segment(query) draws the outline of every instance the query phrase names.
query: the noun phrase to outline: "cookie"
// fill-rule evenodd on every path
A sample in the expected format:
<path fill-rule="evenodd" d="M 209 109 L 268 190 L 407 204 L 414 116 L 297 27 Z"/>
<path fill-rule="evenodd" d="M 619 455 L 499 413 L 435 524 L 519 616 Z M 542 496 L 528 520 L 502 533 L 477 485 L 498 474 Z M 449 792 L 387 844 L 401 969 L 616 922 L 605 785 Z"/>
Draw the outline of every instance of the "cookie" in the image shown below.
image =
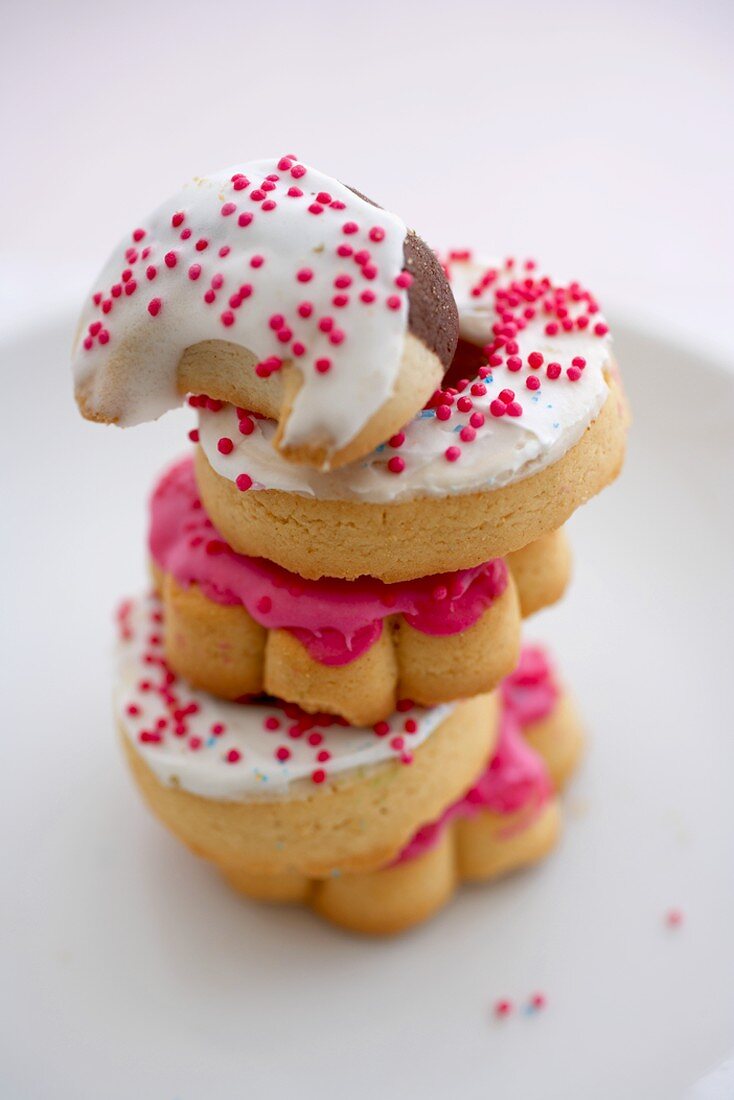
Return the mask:
<path fill-rule="evenodd" d="M 126 603 L 120 613 L 120 645 L 115 697 L 116 716 L 132 772 L 152 811 L 191 849 L 228 871 L 245 867 L 251 875 L 323 877 L 338 872 L 370 871 L 394 860 L 422 822 L 437 816 L 469 787 L 493 748 L 497 735 L 497 697 L 490 695 L 428 709 L 409 707 L 397 711 L 379 730 L 352 727 L 330 715 L 305 715 L 299 708 L 271 700 L 231 704 L 188 688 L 168 667 L 162 651 L 160 602 L 152 598 Z"/>
<path fill-rule="evenodd" d="M 276 876 L 250 875 L 243 867 L 224 871 L 231 885 L 255 900 L 306 903 L 327 919 L 350 930 L 370 934 L 393 934 L 425 920 L 448 902 L 461 882 L 484 882 L 540 861 L 554 848 L 560 834 L 561 814 L 557 793 L 577 764 L 584 744 L 580 725 L 568 696 L 559 688 L 544 652 L 536 648 L 526 648 L 517 672 L 503 684 L 498 746 L 492 758 L 468 792 L 428 826 L 423 826 L 389 866 L 367 874 L 349 874 L 315 880 L 296 875 Z M 563 769 L 554 772 L 554 764 L 563 759 Z"/>
<path fill-rule="evenodd" d="M 386 440 L 418 411 L 438 385 L 451 362 L 458 337 L 458 313 L 442 267 L 430 248 L 397 217 L 324 173 L 288 156 L 245 164 L 197 178 L 141 222 L 117 247 L 101 272 L 80 319 L 74 354 L 75 393 L 82 413 L 90 419 L 129 425 L 153 419 L 181 403 L 182 394 L 203 393 L 272 418 L 271 444 L 285 461 L 329 470 L 361 457 Z"/>
<path fill-rule="evenodd" d="M 520 611 L 513 581 L 503 560 L 494 560 L 472 570 L 390 585 L 366 577 L 354 582 L 335 580 L 306 581 L 265 560 L 237 555 L 220 539 L 198 498 L 190 459 L 182 459 L 162 475 L 151 497 L 149 545 L 156 587 L 163 601 L 165 650 L 170 667 L 195 687 L 230 700 L 264 691 L 300 705 L 304 710 L 338 713 L 355 725 L 371 725 L 391 715 L 400 699 L 409 698 L 424 707 L 489 691 L 515 667 L 519 651 Z M 529 612 L 558 598 L 568 578 L 568 551 L 561 531 L 511 556 L 510 569 L 517 572 L 520 604 Z"/>
<path fill-rule="evenodd" d="M 622 465 L 628 424 L 627 408 L 612 355 L 609 332 L 592 295 L 577 283 L 559 284 L 526 265 L 518 272 L 504 265 L 483 291 L 482 329 L 475 320 L 472 332 L 490 335 L 477 376 L 440 390 L 406 426 L 361 461 L 326 473 L 284 462 L 272 447 L 277 424 L 232 406 L 195 397 L 198 416 L 197 478 L 204 505 L 224 539 L 239 552 L 267 557 L 304 577 L 334 576 L 350 579 L 365 573 L 389 582 L 464 568 L 518 550 L 561 526 L 579 506 L 614 480 Z"/>

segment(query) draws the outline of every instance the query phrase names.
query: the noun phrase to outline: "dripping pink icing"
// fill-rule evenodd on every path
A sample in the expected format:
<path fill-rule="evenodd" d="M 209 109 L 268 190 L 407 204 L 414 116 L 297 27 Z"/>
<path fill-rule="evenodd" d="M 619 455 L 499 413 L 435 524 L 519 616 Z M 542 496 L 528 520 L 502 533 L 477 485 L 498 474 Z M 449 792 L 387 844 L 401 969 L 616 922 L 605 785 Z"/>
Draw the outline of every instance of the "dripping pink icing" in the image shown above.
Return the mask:
<path fill-rule="evenodd" d="M 457 818 L 467 818 L 485 810 L 502 816 L 523 812 L 522 827 L 529 825 L 546 804 L 552 792 L 552 786 L 544 761 L 524 740 L 523 731 L 525 727 L 548 716 L 555 706 L 558 698 L 558 689 L 548 657 L 541 648 L 525 646 L 517 670 L 504 680 L 500 689 L 501 707 L 499 738 L 496 750 L 487 767 L 472 788 L 437 819 L 419 829 L 394 862 L 399 863 L 421 856 L 435 846 L 447 825 Z"/>
<path fill-rule="evenodd" d="M 207 598 L 224 605 L 243 605 L 254 620 L 269 629 L 287 628 L 299 639 L 314 659 L 326 665 L 343 665 L 357 658 L 379 639 L 385 617 L 401 614 L 413 628 L 430 635 L 451 635 L 469 628 L 507 587 L 506 562 L 498 558 L 472 569 L 389 585 L 367 576 L 352 582 L 330 578 L 309 582 L 266 560 L 237 554 L 221 539 L 202 507 L 195 484 L 192 459 L 188 457 L 178 462 L 161 477 L 151 497 L 149 547 L 154 562 L 184 587 L 196 582 Z"/>

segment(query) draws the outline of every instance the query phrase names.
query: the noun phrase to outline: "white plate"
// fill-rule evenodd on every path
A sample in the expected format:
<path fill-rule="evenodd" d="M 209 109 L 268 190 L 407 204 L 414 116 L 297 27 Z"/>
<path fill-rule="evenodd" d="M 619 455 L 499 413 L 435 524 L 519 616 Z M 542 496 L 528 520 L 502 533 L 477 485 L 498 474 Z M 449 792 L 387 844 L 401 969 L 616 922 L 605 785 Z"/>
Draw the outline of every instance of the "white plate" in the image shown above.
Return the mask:
<path fill-rule="evenodd" d="M 437 920 L 399 940 L 378 943 L 341 934 L 306 912 L 261 908 L 241 900 L 159 828 L 142 807 L 118 757 L 108 703 L 112 609 L 118 597 L 140 587 L 144 574 L 144 499 L 157 469 L 183 442 L 187 413 L 126 433 L 83 424 L 73 409 L 66 359 L 70 325 L 5 343 L 2 449 L 12 523 L 4 544 L 2 744 L 4 899 L 0 912 L 4 1015 L 0 1036 L 0 1094 L 5 1098 L 207 1100 L 220 1097 L 474 1097 L 619 1100 L 675 1097 L 734 1047 L 734 731 L 731 712 L 734 378 L 714 362 L 623 327 L 617 345 L 636 416 L 628 464 L 622 481 L 581 512 L 571 524 L 577 562 L 574 585 L 564 604 L 532 624 L 532 635 L 551 638 L 585 714 L 593 740 L 590 755 L 568 798 L 568 827 L 561 849 L 542 868 L 493 886 L 465 890 Z M 549 998 L 546 1011 L 495 1022 L 491 1006 L 502 996 L 520 1005 L 537 989 Z M 670 907 L 682 908 L 685 924 L 673 932 L 663 922 Z"/>

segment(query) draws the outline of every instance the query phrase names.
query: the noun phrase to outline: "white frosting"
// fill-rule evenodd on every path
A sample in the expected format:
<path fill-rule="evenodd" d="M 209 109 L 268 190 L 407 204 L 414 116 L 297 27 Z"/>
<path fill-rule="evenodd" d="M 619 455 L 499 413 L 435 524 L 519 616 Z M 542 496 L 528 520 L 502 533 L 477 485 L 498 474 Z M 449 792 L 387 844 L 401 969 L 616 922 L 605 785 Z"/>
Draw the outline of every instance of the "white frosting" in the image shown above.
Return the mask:
<path fill-rule="evenodd" d="M 154 596 L 127 602 L 121 610 L 114 709 L 127 738 L 161 782 L 211 799 L 230 800 L 288 797 L 294 783 L 307 781 L 309 792 L 314 772 L 322 769 L 328 778 L 398 760 L 409 765 L 413 750 L 422 745 L 452 711 L 456 704 L 446 704 L 428 709 L 416 708 L 396 713 L 388 720 L 389 732 L 379 735 L 373 730 L 315 721 L 297 740 L 290 737 L 287 730 L 298 722 L 285 716 L 282 706 L 248 703 L 229 703 L 193 689 L 178 679 L 166 688 L 167 668 L 163 659 L 160 636 L 161 604 Z M 178 719 L 186 726 L 184 735 L 175 735 L 176 715 L 194 703 L 198 711 Z M 278 748 L 287 748 L 291 758 L 281 762 L 275 757 Z M 162 740 L 153 743 L 140 738 L 154 731 Z M 269 719 L 279 722 L 278 730 L 268 730 L 264 723 Z M 229 763 L 226 756 L 234 750 L 241 758 Z M 405 722 L 417 724 L 415 732 L 405 732 Z M 312 746 L 307 738 L 320 734 L 320 743 Z M 322 752 L 330 753 L 328 761 L 317 759 Z M 155 724 L 159 719 L 167 724 L 160 731 Z M 211 731 L 221 725 L 223 731 L 217 734 Z M 166 689 L 174 697 L 166 700 Z M 140 713 L 129 714 L 130 706 Z"/>
<path fill-rule="evenodd" d="M 273 356 L 296 363 L 304 379 L 294 403 L 283 440 L 288 445 L 330 442 L 335 450 L 349 442 L 392 394 L 401 359 L 408 314 L 407 290 L 395 283 L 403 268 L 404 223 L 396 216 L 363 200 L 330 176 L 288 158 L 250 162 L 195 179 L 153 213 L 116 248 L 98 278 L 82 317 L 74 360 L 75 380 L 90 410 L 127 426 L 152 419 L 181 403 L 176 387 L 176 367 L 185 348 L 209 339 L 223 339 L 247 347 L 261 362 Z M 282 342 L 270 321 L 277 314 L 284 319 L 286 340 Z M 327 193 L 320 214 L 308 212 L 321 192 Z M 316 361 L 327 358 L 333 364 L 326 374 L 315 369 Z M 318 328 L 324 317 L 334 320 L 331 333 Z M 303 302 L 313 306 L 308 318 L 298 314 Z M 369 252 L 367 265 L 354 259 L 354 253 Z M 312 271 L 310 281 L 299 281 L 298 271 Z M 361 301 L 364 291 L 375 295 L 371 304 Z M 241 287 L 250 288 L 247 298 L 236 299 Z M 344 335 L 341 343 L 331 342 L 337 329 Z M 349 256 L 338 255 L 339 246 L 353 250 Z M 198 277 L 190 278 L 192 265 L 200 265 Z M 231 178 L 239 174 L 249 181 L 246 186 Z M 334 304 L 339 295 L 347 299 L 347 305 Z M 242 215 L 253 220 L 241 226 Z"/>
<path fill-rule="evenodd" d="M 347 499 L 377 503 L 494 489 L 522 479 L 557 461 L 578 441 L 599 412 L 609 392 L 604 373 L 610 365 L 610 337 L 595 334 L 593 326 L 604 323 L 599 311 L 588 314 L 586 300 L 569 304 L 569 316 L 590 318 L 589 327 L 548 335 L 545 330 L 550 316 L 540 310 L 515 337 L 522 368 L 516 372 L 507 369 L 506 358 L 483 381 L 487 393 L 475 395 L 468 386 L 461 395 L 470 399 L 473 407 L 462 413 L 454 399 L 449 420 L 440 420 L 434 408 L 421 411 L 404 429 L 405 440 L 399 448 L 383 444 L 364 459 L 326 473 L 287 463 L 276 453 L 271 442 L 276 425 L 267 420 L 256 420 L 254 432 L 244 437 L 239 431 L 236 411 L 227 405 L 218 412 L 199 411 L 200 442 L 214 470 L 234 482 L 243 472 L 253 479 L 252 489 L 275 489 L 327 499 Z M 483 346 L 492 338 L 492 326 L 498 321 L 494 296 L 498 286 L 507 288 L 517 277 L 515 269 L 497 264 L 498 277 L 478 298 L 470 292 L 489 265 L 469 260 L 447 264 L 459 309 L 461 329 L 465 339 Z M 518 417 L 492 415 L 491 405 L 500 393 L 511 388 L 523 412 Z M 485 417 L 472 442 L 462 441 L 461 432 L 477 412 Z M 573 382 L 566 373 L 577 356 L 586 361 L 580 377 Z M 236 446 L 230 454 L 219 453 L 218 440 L 228 436 Z M 388 461 L 397 455 L 406 465 L 400 474 L 389 471 Z M 563 368 L 557 380 L 547 377 L 546 367 L 555 362 Z M 527 357 L 533 352 L 543 355 L 543 366 L 531 369 Z M 540 381 L 540 389 L 530 391 L 525 383 L 531 375 Z M 461 452 L 455 461 L 447 460 L 446 449 L 457 446 Z"/>

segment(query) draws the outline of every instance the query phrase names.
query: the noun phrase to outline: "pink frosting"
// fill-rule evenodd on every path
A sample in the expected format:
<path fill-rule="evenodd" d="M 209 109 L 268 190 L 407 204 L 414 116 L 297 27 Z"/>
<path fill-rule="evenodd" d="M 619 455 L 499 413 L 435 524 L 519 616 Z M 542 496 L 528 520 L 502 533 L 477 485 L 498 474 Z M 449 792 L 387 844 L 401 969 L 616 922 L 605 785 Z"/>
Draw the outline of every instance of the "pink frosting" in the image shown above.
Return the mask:
<path fill-rule="evenodd" d="M 343 665 L 357 658 L 379 639 L 385 617 L 401 614 L 413 628 L 430 635 L 452 635 L 469 628 L 507 587 L 507 570 L 503 559 L 495 559 L 472 569 L 389 585 L 367 576 L 352 582 L 330 578 L 310 582 L 264 559 L 237 554 L 223 541 L 204 511 L 195 484 L 192 458 L 181 459 L 162 476 L 151 497 L 149 547 L 154 562 L 184 587 L 196 582 L 206 597 L 223 605 L 243 605 L 254 620 L 269 629 L 286 628 L 303 643 L 313 658 L 327 665 Z"/>
<path fill-rule="evenodd" d="M 435 846 L 447 825 L 457 818 L 472 817 L 483 810 L 499 815 L 522 814 L 521 820 L 511 831 L 526 827 L 535 819 L 550 797 L 552 786 L 544 761 L 527 743 L 522 734 L 525 727 L 548 716 L 555 707 L 558 697 L 558 688 L 547 655 L 539 647 L 524 647 L 516 671 L 505 679 L 500 689 L 501 712 L 498 744 L 491 760 L 477 781 L 463 797 L 447 808 L 438 819 L 420 828 L 402 851 L 395 862 L 403 862 L 420 856 Z"/>

